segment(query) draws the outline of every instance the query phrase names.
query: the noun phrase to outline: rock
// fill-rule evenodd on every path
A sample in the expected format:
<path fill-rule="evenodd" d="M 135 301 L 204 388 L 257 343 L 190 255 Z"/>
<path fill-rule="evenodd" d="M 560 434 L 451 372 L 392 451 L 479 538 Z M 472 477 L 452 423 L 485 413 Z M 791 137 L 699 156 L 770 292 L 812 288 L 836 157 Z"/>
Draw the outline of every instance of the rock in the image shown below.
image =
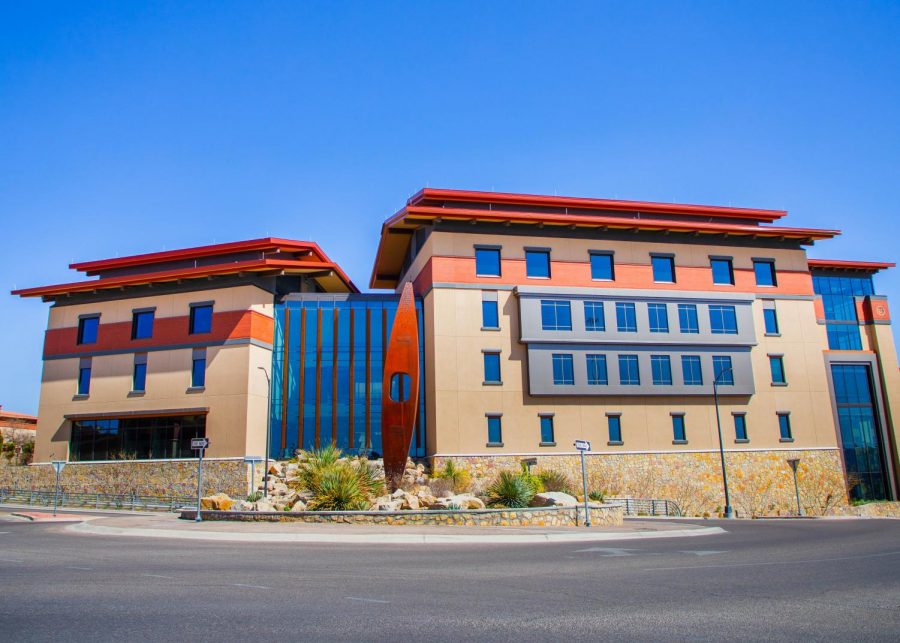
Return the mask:
<path fill-rule="evenodd" d="M 530 504 L 533 507 L 558 506 L 574 506 L 578 504 L 577 498 L 569 494 L 562 492 L 542 492 L 535 495 Z"/>
<path fill-rule="evenodd" d="M 283 470 L 283 466 L 278 462 L 270 462 L 268 471 L 270 475 L 275 475 L 281 477 L 284 475 Z"/>
<path fill-rule="evenodd" d="M 473 495 L 463 494 L 448 497 L 450 503 L 457 506 L 461 509 L 485 509 L 485 503 Z"/>
<path fill-rule="evenodd" d="M 240 511 L 245 512 L 253 510 L 253 504 L 248 502 L 245 500 L 239 500 L 234 503 L 230 509 L 230 511 Z"/>
<path fill-rule="evenodd" d="M 270 491 L 270 495 L 279 496 L 286 496 L 289 494 L 289 490 L 286 484 L 278 482 L 272 486 Z"/>
<path fill-rule="evenodd" d="M 231 508 L 235 501 L 226 494 L 222 493 L 218 493 L 205 497 L 201 498 L 201 509 L 212 510 L 226 511 Z"/>
<path fill-rule="evenodd" d="M 437 501 L 437 498 L 429 492 L 425 491 L 419 491 L 416 495 L 420 507 L 429 507 Z"/>
<path fill-rule="evenodd" d="M 253 510 L 259 512 L 272 512 L 277 511 L 272 503 L 265 499 L 262 499 L 254 503 Z"/>
<path fill-rule="evenodd" d="M 287 475 L 293 472 L 296 472 L 299 468 L 299 464 L 297 463 L 288 463 L 285 468 L 285 474 Z"/>
<path fill-rule="evenodd" d="M 450 503 L 449 499 L 445 498 L 436 499 L 432 504 L 431 503 L 428 507 L 429 510 L 446 510 L 450 509 Z"/>
<path fill-rule="evenodd" d="M 410 494 L 406 494 L 401 500 L 400 508 L 403 510 L 420 510 L 420 505 L 418 497 Z"/>
<path fill-rule="evenodd" d="M 390 497 L 381 497 L 374 502 L 372 506 L 372 510 L 377 511 L 401 511 L 400 501 L 388 499 Z"/>
<path fill-rule="evenodd" d="M 294 513 L 307 511 L 307 505 L 303 501 L 299 500 L 291 507 L 290 512 Z"/>

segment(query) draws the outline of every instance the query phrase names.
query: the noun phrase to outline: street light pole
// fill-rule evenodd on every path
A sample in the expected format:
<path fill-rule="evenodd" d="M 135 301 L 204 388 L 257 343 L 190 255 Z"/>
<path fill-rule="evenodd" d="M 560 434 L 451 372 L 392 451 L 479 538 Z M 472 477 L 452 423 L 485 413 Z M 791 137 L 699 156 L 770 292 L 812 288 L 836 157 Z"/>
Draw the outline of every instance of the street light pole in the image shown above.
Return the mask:
<path fill-rule="evenodd" d="M 264 458 L 265 458 L 264 471 L 264 497 L 268 498 L 268 466 L 270 446 L 271 402 L 271 381 L 268 373 L 264 367 L 260 366 L 257 368 L 264 373 L 267 381 L 266 430 L 266 442 Z"/>
<path fill-rule="evenodd" d="M 728 485 L 722 433 L 718 401 L 717 388 L 719 381 L 725 373 L 733 372 L 732 367 L 728 367 L 720 372 L 714 379 L 713 386 L 714 400 L 718 434 L 721 463 L 725 500 L 725 518 L 730 519 L 734 518 L 733 510 L 731 506 Z"/>

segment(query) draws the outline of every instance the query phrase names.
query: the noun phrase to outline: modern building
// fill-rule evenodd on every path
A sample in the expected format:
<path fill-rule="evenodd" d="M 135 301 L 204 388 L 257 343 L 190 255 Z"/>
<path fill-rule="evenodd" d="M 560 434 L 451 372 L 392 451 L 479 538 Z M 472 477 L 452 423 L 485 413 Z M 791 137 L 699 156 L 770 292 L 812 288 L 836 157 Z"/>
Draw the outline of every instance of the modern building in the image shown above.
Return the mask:
<path fill-rule="evenodd" d="M 892 263 L 809 260 L 805 248 L 840 232 L 780 226 L 784 211 L 430 189 L 424 189 L 383 224 L 369 286 L 388 293 L 362 293 L 314 243 L 265 239 L 71 265 L 98 279 L 15 292 L 53 302 L 46 342 L 35 460 L 99 461 L 124 457 L 165 461 L 188 457 L 190 436 L 209 436 L 214 459 L 263 454 L 269 421 L 269 454 L 275 458 L 331 442 L 351 451 L 380 452 L 382 366 L 401 287 L 412 283 L 420 312 L 421 404 L 410 454 L 463 461 L 480 475 L 537 456 L 548 466 L 569 466 L 574 439 L 591 440 L 593 464 L 632 473 L 653 468 L 667 481 L 688 476 L 718 486 L 719 422 L 729 460 L 746 486 L 763 482 L 782 488 L 786 458 L 800 457 L 811 475 L 845 477 L 853 498 L 897 498 L 900 377 L 886 299 L 875 294 L 872 276 Z"/>

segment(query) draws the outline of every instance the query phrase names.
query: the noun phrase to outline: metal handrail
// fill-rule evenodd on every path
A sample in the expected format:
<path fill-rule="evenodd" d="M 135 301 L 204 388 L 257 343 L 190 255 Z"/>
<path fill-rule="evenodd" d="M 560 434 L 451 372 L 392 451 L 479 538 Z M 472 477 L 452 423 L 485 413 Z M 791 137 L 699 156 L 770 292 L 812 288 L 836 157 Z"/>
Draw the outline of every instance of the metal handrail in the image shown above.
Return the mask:
<path fill-rule="evenodd" d="M 175 511 L 186 505 L 196 506 L 196 499 L 184 496 L 157 496 L 133 494 L 116 494 L 65 492 L 60 492 L 58 506 L 63 506 L 102 509 L 128 509 L 134 511 Z M 54 505 L 54 490 L 7 488 L 0 488 L 0 503 L 17 503 L 30 505 L 50 506 Z"/>
<path fill-rule="evenodd" d="M 634 516 L 646 515 L 647 516 L 672 516 L 679 517 L 683 515 L 679 506 L 673 501 L 665 499 L 616 498 L 604 498 L 605 503 L 623 507 L 625 515 Z"/>

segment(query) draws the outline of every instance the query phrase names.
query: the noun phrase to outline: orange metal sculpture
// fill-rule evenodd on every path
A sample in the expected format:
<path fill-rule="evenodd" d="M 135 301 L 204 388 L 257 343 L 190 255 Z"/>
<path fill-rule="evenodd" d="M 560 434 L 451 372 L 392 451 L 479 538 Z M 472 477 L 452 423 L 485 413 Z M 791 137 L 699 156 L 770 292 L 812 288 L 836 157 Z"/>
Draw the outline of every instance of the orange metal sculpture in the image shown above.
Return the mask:
<path fill-rule="evenodd" d="M 382 393 L 382 446 L 386 481 L 392 492 L 399 487 L 405 468 L 415 424 L 419 395 L 419 342 L 417 318 L 412 285 L 407 282 L 403 289 L 393 325 L 385 359 Z"/>

